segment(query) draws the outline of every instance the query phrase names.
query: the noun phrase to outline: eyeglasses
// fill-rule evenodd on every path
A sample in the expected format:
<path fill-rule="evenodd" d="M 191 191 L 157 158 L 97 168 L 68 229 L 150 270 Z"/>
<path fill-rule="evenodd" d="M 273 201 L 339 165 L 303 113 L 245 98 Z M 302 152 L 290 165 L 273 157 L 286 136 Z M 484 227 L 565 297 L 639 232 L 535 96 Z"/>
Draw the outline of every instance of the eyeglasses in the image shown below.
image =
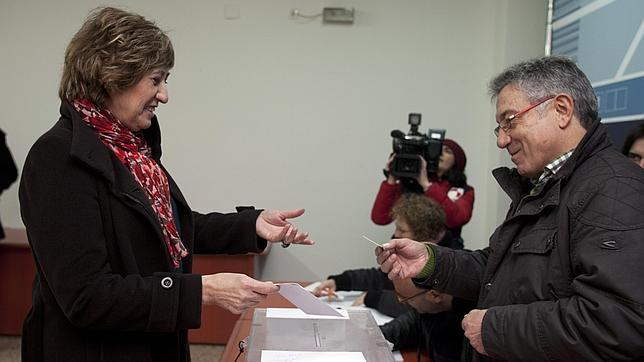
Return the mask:
<path fill-rule="evenodd" d="M 500 121 L 498 126 L 494 130 L 494 134 L 497 138 L 499 136 L 500 130 L 502 130 L 507 133 L 511 127 L 511 122 L 533 109 L 545 102 L 555 97 L 555 95 L 551 95 L 541 99 L 534 103 L 519 111 Z"/>
<path fill-rule="evenodd" d="M 395 290 L 394 291 L 394 292 L 398 299 L 399 303 L 404 304 L 405 304 L 410 300 L 417 297 L 429 292 L 429 288 L 428 290 L 424 290 L 411 296 L 405 297 L 401 295 Z"/>

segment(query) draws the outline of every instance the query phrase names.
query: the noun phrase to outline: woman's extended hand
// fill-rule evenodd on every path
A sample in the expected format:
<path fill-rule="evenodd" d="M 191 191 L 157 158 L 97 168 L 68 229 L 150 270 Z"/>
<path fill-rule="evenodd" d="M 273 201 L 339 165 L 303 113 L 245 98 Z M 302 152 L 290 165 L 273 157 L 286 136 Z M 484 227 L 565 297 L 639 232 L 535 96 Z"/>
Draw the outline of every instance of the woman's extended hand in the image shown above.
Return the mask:
<path fill-rule="evenodd" d="M 298 217 L 304 213 L 304 209 L 297 209 L 288 211 L 269 210 L 265 210 L 260 213 L 256 222 L 256 231 L 259 236 L 271 242 L 281 242 L 285 245 L 292 244 L 301 244 L 310 245 L 315 244 L 313 240 L 309 239 L 309 234 L 305 232 L 300 232 L 296 227 L 286 220 L 288 219 Z"/>
<path fill-rule="evenodd" d="M 271 282 L 264 282 L 253 279 L 244 274 L 230 273 L 216 273 L 218 274 L 202 275 L 202 303 L 205 305 L 217 305 L 235 314 L 241 314 L 247 309 L 253 307 L 266 298 L 267 295 L 279 291 L 279 287 Z"/>

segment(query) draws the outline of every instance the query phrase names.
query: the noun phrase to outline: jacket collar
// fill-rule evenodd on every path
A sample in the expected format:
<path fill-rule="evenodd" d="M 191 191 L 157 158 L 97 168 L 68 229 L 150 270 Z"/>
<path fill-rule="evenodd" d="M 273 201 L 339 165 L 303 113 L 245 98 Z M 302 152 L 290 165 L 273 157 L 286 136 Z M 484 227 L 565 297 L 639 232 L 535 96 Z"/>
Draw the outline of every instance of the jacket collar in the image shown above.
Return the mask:
<path fill-rule="evenodd" d="M 112 156 L 108 148 L 103 145 L 90 127 L 87 127 L 81 116 L 70 102 L 63 101 L 60 108 L 61 120 L 67 119 L 70 122 L 72 131 L 72 139 L 70 153 L 72 157 L 85 164 L 96 171 L 112 183 L 116 183 L 115 176 L 115 170 Z M 152 158 L 159 162 L 162 153 L 161 148 L 161 139 L 160 128 L 156 116 L 154 116 L 150 127 L 142 132 L 143 136 L 150 146 L 152 153 Z"/>
<path fill-rule="evenodd" d="M 591 156 L 604 149 L 612 145 L 608 137 L 606 126 L 597 121 L 589 126 L 586 133 L 570 157 L 557 173 L 553 176 L 553 180 L 564 180 L 568 178 L 578 166 Z M 519 175 L 516 168 L 500 167 L 493 170 L 492 172 L 499 185 L 506 193 L 510 197 L 514 204 L 518 203 L 520 199 L 530 191 L 532 184 L 528 178 Z"/>

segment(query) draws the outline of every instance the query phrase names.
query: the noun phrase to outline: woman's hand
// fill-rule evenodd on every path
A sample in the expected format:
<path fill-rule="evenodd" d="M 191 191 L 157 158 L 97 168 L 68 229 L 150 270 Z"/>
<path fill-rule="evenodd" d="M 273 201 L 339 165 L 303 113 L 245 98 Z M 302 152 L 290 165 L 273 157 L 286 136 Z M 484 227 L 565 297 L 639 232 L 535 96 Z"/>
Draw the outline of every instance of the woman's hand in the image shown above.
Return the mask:
<path fill-rule="evenodd" d="M 313 291 L 312 293 L 317 297 L 324 296 L 328 296 L 330 300 L 332 298 L 331 297 L 335 295 L 336 287 L 337 289 L 336 284 L 334 279 L 327 279 L 319 284 Z"/>
<path fill-rule="evenodd" d="M 409 239 L 394 239 L 376 248 L 375 252 L 377 257 L 377 261 L 380 266 L 382 271 L 388 274 L 388 278 L 392 280 L 412 278 L 419 274 L 427 262 L 429 257 L 425 244 Z"/>
<path fill-rule="evenodd" d="M 391 153 L 385 165 L 385 166 L 384 170 L 388 173 L 387 179 L 387 183 L 391 184 L 392 185 L 396 184 L 396 179 L 391 173 L 391 168 L 393 161 L 396 156 L 396 154 L 395 153 Z"/>
<path fill-rule="evenodd" d="M 253 307 L 266 298 L 268 294 L 274 293 L 279 291 L 279 287 L 271 282 L 262 282 L 251 278 L 244 274 L 228 273 L 219 273 L 215 274 L 207 275 L 202 276 L 202 303 L 205 305 L 217 305 L 235 314 L 241 314 L 247 309 Z"/>
<path fill-rule="evenodd" d="M 305 232 L 300 232 L 297 227 L 288 222 L 287 219 L 298 217 L 304 213 L 304 209 L 297 209 L 288 211 L 266 210 L 262 211 L 259 215 L 256 222 L 256 231 L 259 236 L 271 242 L 281 242 L 285 245 L 292 244 L 301 244 L 310 245 L 315 244 L 313 240 L 309 239 L 309 234 Z"/>

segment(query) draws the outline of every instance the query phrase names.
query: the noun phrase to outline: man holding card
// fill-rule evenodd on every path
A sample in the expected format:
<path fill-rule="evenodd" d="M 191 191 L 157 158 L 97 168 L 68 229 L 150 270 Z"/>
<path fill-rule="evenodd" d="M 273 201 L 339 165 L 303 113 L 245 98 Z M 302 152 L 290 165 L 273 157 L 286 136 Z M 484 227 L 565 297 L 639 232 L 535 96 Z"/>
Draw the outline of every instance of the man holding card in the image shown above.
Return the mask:
<path fill-rule="evenodd" d="M 605 126 L 599 122 L 597 98 L 588 79 L 572 61 L 559 57 L 544 57 L 514 65 L 492 80 L 489 90 L 496 101 L 496 120 L 498 124 L 494 131 L 498 147 L 507 149 L 516 168 L 498 168 L 492 173 L 512 201 L 506 219 L 491 236 L 489 248 L 473 251 L 457 251 L 404 239 L 396 239 L 376 249 L 377 260 L 390 279 L 413 278 L 417 285 L 477 301 L 477 308 L 464 316 L 462 326 L 471 346 L 465 353 L 465 360 L 554 360 L 571 361 L 610 360 L 641 360 L 644 356 L 644 293 L 640 279 L 644 272 L 644 172 L 610 145 Z"/>

